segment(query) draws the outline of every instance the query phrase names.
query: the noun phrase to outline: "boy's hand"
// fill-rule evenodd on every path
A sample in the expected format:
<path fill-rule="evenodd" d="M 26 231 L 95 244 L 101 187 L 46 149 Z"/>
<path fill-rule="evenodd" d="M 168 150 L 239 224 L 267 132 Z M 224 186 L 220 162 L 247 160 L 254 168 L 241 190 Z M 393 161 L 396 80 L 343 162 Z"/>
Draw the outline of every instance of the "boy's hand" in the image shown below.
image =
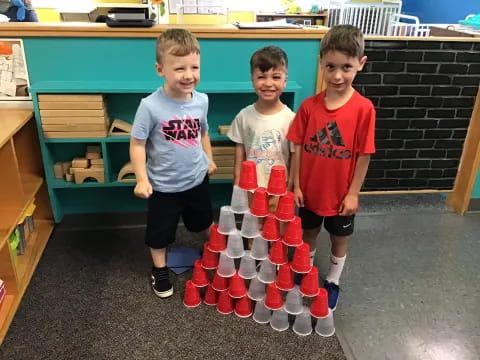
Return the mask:
<path fill-rule="evenodd" d="M 295 186 L 293 190 L 295 202 L 298 208 L 305 206 L 304 205 L 304 203 L 303 194 L 300 188 Z"/>
<path fill-rule="evenodd" d="M 358 211 L 359 198 L 358 195 L 348 194 L 347 194 L 339 208 L 339 215 L 344 216 L 348 216 L 352 215 Z"/>
<path fill-rule="evenodd" d="M 147 199 L 152 195 L 153 191 L 151 184 L 147 181 L 145 182 L 140 182 L 135 186 L 134 191 L 135 196 L 142 198 Z"/>
<path fill-rule="evenodd" d="M 212 160 L 209 165 L 208 171 L 208 175 L 210 175 L 214 173 L 217 169 L 217 167 L 214 161 Z"/>

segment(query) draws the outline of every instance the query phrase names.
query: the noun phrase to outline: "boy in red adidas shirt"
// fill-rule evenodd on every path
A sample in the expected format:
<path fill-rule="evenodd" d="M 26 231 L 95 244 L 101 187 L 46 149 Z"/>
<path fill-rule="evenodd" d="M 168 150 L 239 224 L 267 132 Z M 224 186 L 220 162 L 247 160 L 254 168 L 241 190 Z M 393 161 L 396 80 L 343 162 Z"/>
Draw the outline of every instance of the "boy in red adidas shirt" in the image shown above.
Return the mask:
<path fill-rule="evenodd" d="M 312 257 L 316 250 L 316 239 L 323 223 L 330 235 L 331 243 L 330 268 L 324 284 L 329 293 L 329 307 L 335 311 L 339 293 L 339 281 L 346 257 L 348 235 L 353 234 L 355 213 L 358 211 L 359 193 L 368 169 L 371 154 L 375 152 L 374 136 L 375 132 L 375 110 L 371 102 L 360 94 L 351 85 L 358 71 L 361 71 L 365 63 L 363 34 L 356 27 L 349 25 L 341 25 L 332 28 L 321 41 L 320 62 L 326 84 L 326 90 L 303 101 L 290 128 L 287 138 L 296 145 L 292 166 L 295 200 L 300 209 L 305 242 L 310 245 Z"/>

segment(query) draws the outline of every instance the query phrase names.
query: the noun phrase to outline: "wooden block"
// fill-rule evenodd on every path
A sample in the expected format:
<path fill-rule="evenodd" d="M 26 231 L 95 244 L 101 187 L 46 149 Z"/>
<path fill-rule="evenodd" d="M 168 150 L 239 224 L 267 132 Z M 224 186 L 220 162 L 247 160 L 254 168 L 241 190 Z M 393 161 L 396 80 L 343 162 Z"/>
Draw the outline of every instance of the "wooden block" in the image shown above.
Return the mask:
<path fill-rule="evenodd" d="M 38 103 L 41 110 L 55 109 L 68 110 L 99 110 L 104 109 L 104 103 L 100 101 L 100 102 L 86 102 L 82 101 L 74 102 L 51 101 L 53 102 L 46 101 L 42 101 Z"/>
<path fill-rule="evenodd" d="M 38 102 L 47 101 L 53 101 L 62 102 L 60 101 L 69 102 L 77 101 L 82 102 L 103 102 L 103 95 L 99 94 L 42 94 L 38 96 Z"/>
<path fill-rule="evenodd" d="M 212 153 L 215 155 L 234 155 L 235 151 L 235 147 L 233 146 L 213 146 L 212 149 Z"/>
<path fill-rule="evenodd" d="M 81 158 L 77 157 L 72 160 L 72 168 L 88 168 L 89 166 L 89 160 L 85 158 Z"/>
<path fill-rule="evenodd" d="M 107 136 L 107 130 L 101 131 L 91 131 L 79 132 L 81 131 L 75 132 L 44 132 L 44 137 L 47 138 L 103 138 Z"/>
<path fill-rule="evenodd" d="M 41 119 L 42 124 L 46 124 L 50 125 L 59 124 L 61 125 L 66 124 L 98 124 L 105 125 L 108 120 L 105 116 L 90 117 L 84 116 L 86 117 L 56 117 L 42 116 Z"/>
<path fill-rule="evenodd" d="M 213 157 L 215 161 L 231 160 L 232 162 L 234 159 L 234 155 L 214 155 Z"/>
<path fill-rule="evenodd" d="M 77 170 L 82 169 L 84 168 L 79 168 L 71 167 L 70 169 L 69 167 L 68 174 L 73 175 L 74 175 Z"/>
<path fill-rule="evenodd" d="M 63 170 L 62 163 L 60 162 L 56 162 L 54 165 L 54 174 L 55 178 L 60 179 L 64 178 L 63 177 L 64 172 Z"/>
<path fill-rule="evenodd" d="M 231 174 L 233 177 L 233 167 L 218 167 L 216 171 L 217 174 Z"/>
<path fill-rule="evenodd" d="M 132 125 L 122 120 L 116 119 L 114 119 L 110 127 L 109 134 L 111 136 L 123 136 L 128 135 L 130 134 L 132 129 Z"/>
<path fill-rule="evenodd" d="M 96 153 L 101 154 L 101 146 L 99 145 L 87 145 L 86 152 L 89 153 Z"/>
<path fill-rule="evenodd" d="M 95 152 L 87 152 L 85 157 L 90 160 L 99 159 L 101 158 L 101 153 Z"/>
<path fill-rule="evenodd" d="M 79 132 L 88 131 L 101 131 L 106 129 L 106 125 L 104 124 L 74 124 L 68 123 L 66 124 L 53 124 L 55 125 L 43 124 L 42 127 L 43 131 L 51 132 L 55 132 L 57 131 L 61 132 L 66 131 L 81 131 Z"/>
<path fill-rule="evenodd" d="M 78 184 L 82 184 L 86 179 L 90 178 L 94 179 L 98 182 L 101 183 L 105 183 L 104 170 L 103 168 L 90 168 L 88 169 L 80 169 L 76 170 L 74 175 L 75 183 Z"/>
<path fill-rule="evenodd" d="M 134 177 L 134 173 L 133 166 L 131 162 L 127 162 L 121 169 L 118 175 L 117 180 L 117 181 L 122 182 L 136 182 L 136 180 Z M 132 179 L 132 175 L 133 173 L 133 177 Z"/>
<path fill-rule="evenodd" d="M 91 165 L 103 165 L 104 163 L 104 162 L 103 158 L 100 158 L 96 159 L 91 159 L 90 161 Z"/>
<path fill-rule="evenodd" d="M 88 117 L 98 117 L 102 116 L 103 118 L 106 114 L 104 109 L 100 110 L 40 110 L 40 113 L 41 117 L 45 117 L 43 116 L 50 117 L 81 117 L 83 116 Z"/>
<path fill-rule="evenodd" d="M 219 173 L 221 174 L 214 174 L 210 176 L 210 179 L 224 179 L 233 180 L 233 174 L 223 174 Z"/>
<path fill-rule="evenodd" d="M 65 180 L 69 182 L 72 182 L 73 180 L 73 174 L 65 174 Z"/>
<path fill-rule="evenodd" d="M 62 169 L 64 174 L 67 174 L 69 170 L 71 167 L 71 163 L 70 161 L 68 162 L 62 162 Z"/>
<path fill-rule="evenodd" d="M 230 129 L 230 125 L 221 125 L 219 126 L 218 127 L 218 131 L 221 135 L 225 135 L 227 134 L 229 129 Z"/>
<path fill-rule="evenodd" d="M 218 160 L 214 159 L 217 166 L 218 167 L 225 166 L 223 167 L 228 166 L 233 167 L 234 165 L 234 161 L 233 159 L 229 160 Z"/>
<path fill-rule="evenodd" d="M 104 166 L 103 164 L 102 164 L 91 164 L 90 168 L 102 168 L 103 170 Z"/>

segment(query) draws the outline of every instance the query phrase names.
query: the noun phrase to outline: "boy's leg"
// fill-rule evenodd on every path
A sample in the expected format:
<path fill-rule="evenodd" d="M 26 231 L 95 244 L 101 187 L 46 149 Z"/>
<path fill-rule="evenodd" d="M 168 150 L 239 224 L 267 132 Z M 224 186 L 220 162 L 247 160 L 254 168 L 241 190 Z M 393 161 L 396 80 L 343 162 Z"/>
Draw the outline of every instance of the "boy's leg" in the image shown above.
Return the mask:
<path fill-rule="evenodd" d="M 183 193 L 183 199 L 185 206 L 182 213 L 182 217 L 186 228 L 191 232 L 202 232 L 205 234 L 206 240 L 208 240 L 211 227 L 213 223 L 213 213 L 210 196 L 208 176 L 206 176 L 203 182 L 199 185 Z"/>
<path fill-rule="evenodd" d="M 303 237 L 304 242 L 310 246 L 310 255 L 312 264 L 316 252 L 317 238 L 320 232 L 324 217 L 320 216 L 305 208 L 300 208 L 299 213 L 299 217 L 302 219 Z"/>

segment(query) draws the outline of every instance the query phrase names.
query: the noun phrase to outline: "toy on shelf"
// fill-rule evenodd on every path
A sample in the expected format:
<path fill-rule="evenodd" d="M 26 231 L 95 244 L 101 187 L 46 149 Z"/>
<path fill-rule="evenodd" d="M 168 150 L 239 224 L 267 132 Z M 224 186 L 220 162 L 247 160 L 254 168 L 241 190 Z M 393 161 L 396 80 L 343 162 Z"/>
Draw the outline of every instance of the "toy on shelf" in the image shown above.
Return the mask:
<path fill-rule="evenodd" d="M 74 182 L 77 184 L 81 184 L 88 179 L 93 179 L 100 183 L 105 183 L 104 166 L 101 150 L 101 146 L 97 145 L 88 145 L 85 153 L 85 157 L 74 157 L 71 162 L 58 162 L 54 164 L 54 174 L 55 178 L 65 178 L 66 181 L 70 182 Z"/>
<path fill-rule="evenodd" d="M 121 169 L 118 175 L 117 181 L 120 182 L 136 182 L 133 166 L 131 162 L 127 162 Z"/>
<path fill-rule="evenodd" d="M 218 131 L 220 135 L 225 135 L 227 134 L 229 129 L 230 129 L 230 125 L 221 125 L 219 126 L 218 127 Z"/>
<path fill-rule="evenodd" d="M 132 125 L 124 121 L 119 119 L 115 119 L 112 123 L 110 127 L 109 134 L 109 136 L 121 136 L 130 135 L 132 129 Z"/>

